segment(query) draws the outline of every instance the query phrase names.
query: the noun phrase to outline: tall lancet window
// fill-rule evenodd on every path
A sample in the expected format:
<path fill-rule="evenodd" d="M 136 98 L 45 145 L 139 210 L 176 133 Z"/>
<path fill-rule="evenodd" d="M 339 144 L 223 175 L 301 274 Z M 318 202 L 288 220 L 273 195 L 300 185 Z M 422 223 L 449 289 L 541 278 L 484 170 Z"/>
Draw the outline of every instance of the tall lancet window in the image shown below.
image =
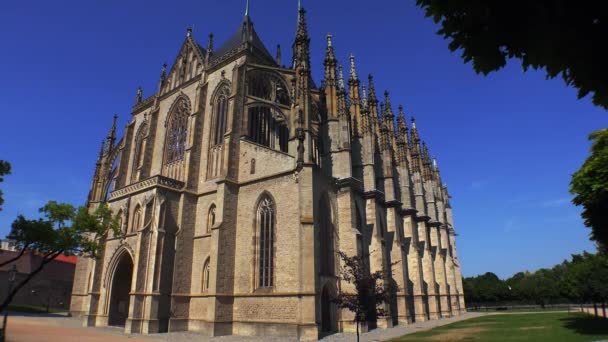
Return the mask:
<path fill-rule="evenodd" d="M 145 149 L 144 144 L 144 140 L 146 133 L 147 129 L 147 125 L 145 122 L 140 125 L 135 138 L 133 161 L 133 165 L 131 173 L 131 177 L 133 182 L 139 180 L 140 176 L 140 170 L 143 165 L 144 157 L 145 154 L 144 149 Z"/>
<path fill-rule="evenodd" d="M 216 206 L 214 205 L 212 205 L 209 210 L 207 220 L 206 233 L 211 233 L 212 227 L 214 226 L 216 219 Z"/>
<path fill-rule="evenodd" d="M 202 281 L 202 292 L 207 292 L 209 288 L 210 280 L 210 260 L 208 257 L 204 264 L 203 268 Z"/>
<path fill-rule="evenodd" d="M 165 145 L 165 164 L 170 164 L 183 159 L 185 152 L 187 136 L 187 130 L 188 118 L 190 110 L 188 101 L 181 96 L 173 106 L 167 121 L 167 129 Z"/>
<path fill-rule="evenodd" d="M 275 229 L 275 211 L 273 201 L 266 195 L 260 202 L 258 206 L 256 224 L 257 224 L 258 240 L 257 256 L 258 262 L 258 279 L 257 284 L 259 288 L 267 288 L 273 286 L 274 265 L 274 251 Z"/>
<path fill-rule="evenodd" d="M 224 134 L 226 133 L 227 127 L 228 99 L 230 91 L 228 85 L 223 84 L 217 89 L 213 104 L 213 114 L 212 137 L 212 142 L 213 146 L 218 145 L 223 143 L 224 139 Z"/>

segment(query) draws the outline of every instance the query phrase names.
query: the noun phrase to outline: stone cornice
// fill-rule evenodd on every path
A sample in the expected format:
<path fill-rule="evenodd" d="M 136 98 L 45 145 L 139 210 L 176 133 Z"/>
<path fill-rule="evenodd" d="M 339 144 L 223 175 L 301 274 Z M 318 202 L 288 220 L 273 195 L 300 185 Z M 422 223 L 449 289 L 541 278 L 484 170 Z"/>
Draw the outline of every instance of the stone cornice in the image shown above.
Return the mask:
<path fill-rule="evenodd" d="M 158 175 L 139 182 L 114 191 L 110 195 L 110 201 L 116 200 L 120 198 L 128 196 L 153 188 L 158 187 L 176 191 L 180 190 L 184 187 L 184 183 L 173 179 Z"/>

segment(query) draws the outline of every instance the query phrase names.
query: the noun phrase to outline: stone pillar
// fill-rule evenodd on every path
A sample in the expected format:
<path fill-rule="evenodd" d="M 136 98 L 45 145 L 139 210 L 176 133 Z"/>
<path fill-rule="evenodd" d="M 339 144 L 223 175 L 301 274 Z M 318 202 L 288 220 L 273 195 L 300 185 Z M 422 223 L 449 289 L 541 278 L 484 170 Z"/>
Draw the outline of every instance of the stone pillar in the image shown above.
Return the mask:
<path fill-rule="evenodd" d="M 408 277 L 408 299 L 411 303 L 410 307 L 414 309 L 410 312 L 414 322 L 422 322 L 427 320 L 427 310 L 424 302 L 423 281 L 423 273 L 422 260 L 419 251 L 419 246 L 416 222 L 412 215 L 408 215 L 404 217 L 404 237 L 408 240 L 407 251 Z"/>
<path fill-rule="evenodd" d="M 392 280 L 398 288 L 394 305 L 391 305 L 391 310 L 396 311 L 391 313 L 393 317 L 396 317 L 398 324 L 405 325 L 411 322 L 411 318 L 409 312 L 407 304 L 407 285 L 406 281 L 407 275 L 407 260 L 404 256 L 404 252 L 402 246 L 402 238 L 401 219 L 397 211 L 398 209 L 394 207 L 387 208 L 387 241 L 390 254 L 390 264 L 394 263 L 391 269 Z"/>
<path fill-rule="evenodd" d="M 434 265 L 434 259 L 429 240 L 430 234 L 427 234 L 428 229 L 426 221 L 417 221 L 418 231 L 418 235 L 421 242 L 422 252 L 423 279 L 426 286 L 426 300 L 428 304 L 427 308 L 428 314 L 428 318 L 432 320 L 439 318 L 439 304 L 437 298 L 438 294 L 436 290 L 436 285 Z"/>

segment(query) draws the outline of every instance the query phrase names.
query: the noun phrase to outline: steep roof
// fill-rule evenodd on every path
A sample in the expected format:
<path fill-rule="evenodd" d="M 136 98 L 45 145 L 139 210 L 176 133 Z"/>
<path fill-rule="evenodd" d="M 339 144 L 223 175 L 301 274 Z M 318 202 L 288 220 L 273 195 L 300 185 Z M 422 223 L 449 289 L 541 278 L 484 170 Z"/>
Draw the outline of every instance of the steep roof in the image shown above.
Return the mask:
<path fill-rule="evenodd" d="M 241 25 L 231 37 L 213 53 L 211 60 L 221 59 L 221 57 L 234 50 L 240 47 L 243 43 L 247 41 L 265 57 L 271 60 L 275 60 L 265 46 L 255 30 L 250 17 L 246 15 Z"/>

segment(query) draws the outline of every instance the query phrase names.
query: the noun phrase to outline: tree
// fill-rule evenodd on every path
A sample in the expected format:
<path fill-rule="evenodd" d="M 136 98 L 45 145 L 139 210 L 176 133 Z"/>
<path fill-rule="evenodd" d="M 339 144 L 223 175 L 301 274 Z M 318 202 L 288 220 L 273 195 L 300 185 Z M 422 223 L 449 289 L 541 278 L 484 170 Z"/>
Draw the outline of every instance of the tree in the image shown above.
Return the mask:
<path fill-rule="evenodd" d="M 572 261 L 569 266 L 568 275 L 575 285 L 574 288 L 575 297 L 582 303 L 589 302 L 605 304 L 608 300 L 608 287 L 605 285 L 608 284 L 608 257 L 600 254 L 592 254 L 585 252 L 581 255 L 572 255 Z"/>
<path fill-rule="evenodd" d="M 332 300 L 341 308 L 346 309 L 354 313 L 354 319 L 356 326 L 357 341 L 359 341 L 359 327 L 360 323 L 370 321 L 378 317 L 388 316 L 388 312 L 384 309 L 384 305 L 388 303 L 391 299 L 393 294 L 397 292 L 398 288 L 394 282 L 388 281 L 387 275 L 382 271 L 378 271 L 371 273 L 367 264 L 364 258 L 356 255 L 351 257 L 342 252 L 337 252 L 344 265 L 340 272 L 339 279 L 354 286 L 355 293 L 351 292 L 342 291 Z"/>
<path fill-rule="evenodd" d="M 11 173 L 11 166 L 9 162 L 2 160 L 0 160 L 0 182 L 1 184 L 4 180 L 3 176 L 8 175 Z M 3 193 L 1 189 L 0 190 L 0 211 L 2 211 L 2 206 L 4 202 Z"/>
<path fill-rule="evenodd" d="M 16 246 L 20 251 L 18 255 L 2 265 L 15 261 L 25 253 L 33 253 L 40 255 L 42 259 L 35 269 L 15 286 L 0 305 L 0 311 L 5 310 L 19 290 L 46 266 L 60 255 L 77 255 L 96 258 L 103 245 L 103 239 L 110 230 L 117 236 L 121 236 L 122 232 L 118 227 L 117 220 L 107 205 L 103 204 L 91 213 L 84 207 L 76 208 L 70 204 L 60 203 L 51 200 L 39 211 L 44 214 L 44 218 L 33 220 L 29 220 L 19 215 L 12 225 L 8 238 L 14 240 Z"/>
<path fill-rule="evenodd" d="M 591 233 L 590 238 L 598 243 L 601 251 L 608 252 L 608 128 L 591 133 L 589 139 L 594 141 L 591 147 L 591 154 L 586 160 L 579 170 L 572 177 L 570 187 L 570 192 L 575 195 L 572 202 L 578 206 L 583 206 L 582 216 L 586 226 L 591 228 Z"/>
<path fill-rule="evenodd" d="M 593 0 L 582 3 L 574 0 L 556 0 L 550 1 L 532 0 L 492 1 L 476 0 L 472 1 L 458 0 L 416 0 L 417 5 L 425 11 L 425 15 L 441 25 L 440 29 L 437 33 L 450 40 L 448 48 L 452 51 L 462 49 L 462 57 L 466 63 L 472 61 L 475 72 L 486 74 L 500 69 L 505 66 L 507 58 L 520 59 L 524 70 L 533 69 L 545 69 L 547 78 L 561 76 L 568 86 L 572 86 L 578 89 L 578 99 L 593 92 L 592 101 L 596 105 L 608 108 L 608 66 L 605 62 L 608 58 L 608 50 L 605 43 L 605 37 L 608 30 L 608 2 L 601 0 Z"/>

